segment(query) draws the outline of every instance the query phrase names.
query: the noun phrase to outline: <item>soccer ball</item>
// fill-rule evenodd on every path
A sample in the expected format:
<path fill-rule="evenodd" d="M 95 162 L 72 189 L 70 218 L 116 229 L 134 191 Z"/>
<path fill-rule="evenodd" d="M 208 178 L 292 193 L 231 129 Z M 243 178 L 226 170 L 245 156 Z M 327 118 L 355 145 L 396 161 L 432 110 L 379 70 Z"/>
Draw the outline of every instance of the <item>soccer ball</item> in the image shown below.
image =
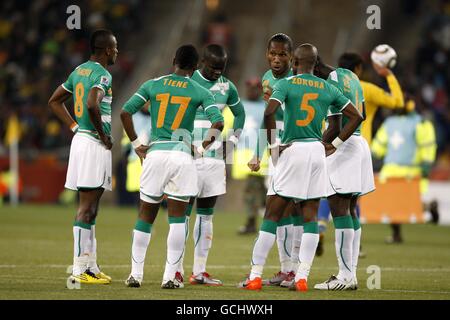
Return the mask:
<path fill-rule="evenodd" d="M 386 44 L 382 44 L 377 46 L 372 50 L 371 55 L 371 60 L 375 63 L 383 67 L 393 68 L 396 64 L 397 60 L 397 55 L 394 49 L 388 45 Z"/>

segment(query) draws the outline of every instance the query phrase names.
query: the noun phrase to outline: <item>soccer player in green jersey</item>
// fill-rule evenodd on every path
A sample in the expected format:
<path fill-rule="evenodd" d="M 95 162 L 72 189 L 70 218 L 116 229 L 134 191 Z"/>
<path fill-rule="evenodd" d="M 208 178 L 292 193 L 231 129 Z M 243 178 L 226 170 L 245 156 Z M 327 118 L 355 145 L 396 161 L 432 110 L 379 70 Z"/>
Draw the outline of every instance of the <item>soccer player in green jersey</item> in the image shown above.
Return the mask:
<path fill-rule="evenodd" d="M 106 70 L 107 66 L 114 64 L 118 53 L 116 38 L 109 30 L 97 30 L 92 35 L 90 40 L 91 52 L 90 60 L 80 65 L 71 73 L 66 82 L 57 88 L 49 100 L 49 105 L 55 113 L 75 134 L 72 140 L 65 188 L 78 191 L 80 202 L 73 227 L 74 245 L 73 269 L 71 280 L 79 283 L 106 284 L 111 283 L 111 278 L 100 271 L 96 261 L 96 250 L 95 223 L 101 197 L 105 189 L 111 191 L 111 150 L 112 146 L 111 135 L 111 126 L 112 78 L 110 73 Z M 71 116 L 63 102 L 73 96 L 75 121 Z"/>
<path fill-rule="evenodd" d="M 280 286 L 287 287 L 293 281 L 297 267 L 298 256 L 298 252 L 300 245 L 302 230 L 300 208 L 292 202 L 285 210 L 283 217 L 279 222 L 276 233 L 277 245 L 281 269 L 272 278 L 263 280 L 263 285 Z M 264 99 L 267 103 L 272 93 L 274 86 L 284 78 L 292 76 L 291 62 L 293 46 L 292 41 L 286 34 L 278 33 L 269 38 L 266 55 L 270 69 L 264 74 L 262 80 Z M 266 148 L 261 148 L 258 140 L 256 151 L 254 157 L 248 164 L 249 168 L 253 171 L 258 171 L 260 168 L 260 162 Z M 276 128 L 278 131 L 278 138 L 281 138 L 284 128 L 283 116 L 284 114 L 284 103 L 281 108 L 278 108 L 275 115 L 276 121 Z M 269 160 L 269 174 L 266 181 L 268 187 L 267 198 L 275 194 L 271 187 L 272 183 L 272 175 L 274 170 L 271 157 Z M 264 121 L 261 126 L 261 129 L 265 129 Z"/>
<path fill-rule="evenodd" d="M 313 287 L 319 290 L 345 290 L 357 288 L 356 272 L 360 247 L 361 231 L 359 219 L 356 213 L 357 198 L 374 190 L 375 188 L 370 149 L 366 141 L 361 135 L 361 124 L 335 153 L 327 158 L 327 169 L 329 178 L 328 195 L 328 200 L 335 227 L 335 247 L 338 260 L 339 272 L 337 276 L 332 276 L 326 281 Z M 319 58 L 315 68 L 315 74 L 319 77 L 326 80 L 337 88 L 357 107 L 359 112 L 364 115 L 364 101 L 363 90 L 356 74 L 351 71 L 359 61 L 357 54 L 345 53 L 339 59 L 339 68 L 334 68 L 324 63 Z M 341 124 L 344 125 L 350 120 L 340 112 L 328 114 L 328 128 L 323 134 L 323 141 L 330 143 L 339 135 Z"/>
<path fill-rule="evenodd" d="M 199 156 L 204 154 L 208 146 L 213 143 L 223 129 L 223 118 L 216 104 L 212 93 L 190 78 L 197 67 L 198 61 L 198 52 L 192 45 L 185 45 L 178 48 L 173 61 L 175 69 L 174 73 L 150 80 L 141 85 L 137 92 L 126 102 L 121 113 L 121 119 L 125 130 L 137 154 L 143 161 L 143 169 L 140 181 L 140 205 L 138 219 L 133 231 L 132 250 L 132 271 L 125 283 L 129 287 L 140 287 L 143 279 L 144 262 L 147 248 L 150 242 L 152 225 L 156 217 L 164 195 L 168 196 L 169 233 L 167 239 L 167 259 L 161 287 L 165 289 L 176 289 L 185 286 L 175 276 L 184 253 L 187 230 L 185 213 L 191 197 L 195 197 L 198 193 L 197 172 L 191 152 L 194 151 Z M 147 101 L 150 101 L 149 111 L 151 116 L 151 146 L 144 146 L 139 140 L 133 127 L 132 114 L 138 112 Z M 204 141 L 198 146 L 192 147 L 192 134 L 196 112 L 201 106 L 206 117 L 212 123 Z"/>
<path fill-rule="evenodd" d="M 269 197 L 266 206 L 266 213 L 257 239 L 253 248 L 251 273 L 246 281 L 240 284 L 244 289 L 253 290 L 260 290 L 262 286 L 262 278 L 263 269 L 267 256 L 275 240 L 276 228 L 284 210 L 292 199 L 300 203 L 304 220 L 304 230 L 301 241 L 299 256 L 300 264 L 295 275 L 295 284 L 290 288 L 299 291 L 306 291 L 308 278 L 319 238 L 318 232 L 317 215 L 319 199 L 327 195 L 327 178 L 326 157 L 335 152 L 339 145 L 350 137 L 362 121 L 362 116 L 350 101 L 337 88 L 325 81 L 313 75 L 314 68 L 317 61 L 317 49 L 310 44 L 303 44 L 296 49 L 294 55 L 294 65 L 299 74 L 281 80 L 275 87 L 265 112 L 265 121 L 269 146 L 275 167 L 272 184 L 275 195 Z M 332 143 L 322 142 L 322 123 L 326 117 L 329 109 L 342 112 L 349 120 L 340 133 Z M 274 115 L 283 102 L 285 103 L 284 130 L 281 143 L 275 139 L 273 131 L 276 127 Z"/>
<path fill-rule="evenodd" d="M 224 48 L 220 45 L 210 44 L 204 48 L 201 69 L 196 70 L 191 78 L 213 94 L 218 108 L 222 112 L 225 106 L 229 107 L 235 118 L 233 127 L 234 131 L 226 142 L 216 141 L 202 157 L 195 160 L 198 176 L 197 212 L 193 234 L 194 246 L 194 255 L 193 272 L 189 279 L 190 284 L 199 284 L 211 286 L 219 286 L 223 284 L 220 280 L 212 278 L 206 271 L 206 265 L 208 254 L 212 244 L 213 232 L 213 217 L 214 209 L 218 196 L 226 193 L 226 187 L 225 164 L 224 159 L 237 142 L 245 121 L 245 112 L 235 85 L 228 79 L 222 75 L 225 69 L 228 57 Z M 203 108 L 197 108 L 194 124 L 194 144 L 201 144 L 212 124 Z M 186 215 L 187 223 L 189 231 L 189 221 L 192 208 L 195 198 L 191 198 Z M 178 277 L 181 282 L 183 279 L 183 259 L 180 264 Z"/>

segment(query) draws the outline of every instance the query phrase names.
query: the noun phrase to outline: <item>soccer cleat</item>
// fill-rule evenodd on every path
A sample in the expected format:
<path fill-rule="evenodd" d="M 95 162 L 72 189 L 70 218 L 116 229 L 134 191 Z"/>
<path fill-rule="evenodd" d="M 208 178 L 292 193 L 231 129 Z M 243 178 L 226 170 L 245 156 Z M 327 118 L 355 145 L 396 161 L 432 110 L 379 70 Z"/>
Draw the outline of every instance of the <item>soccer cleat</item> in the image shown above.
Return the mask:
<path fill-rule="evenodd" d="M 85 271 L 85 272 L 79 275 L 72 275 L 71 274 L 70 279 L 73 283 L 76 282 L 82 284 L 107 284 L 111 283 L 108 280 L 96 277 L 96 275 L 92 273 L 88 270 Z"/>
<path fill-rule="evenodd" d="M 348 289 L 353 290 L 357 290 L 358 288 L 358 283 L 356 278 L 353 278 L 351 282 L 350 288 Z"/>
<path fill-rule="evenodd" d="M 245 281 L 239 283 L 238 286 L 240 288 L 247 290 L 261 290 L 262 288 L 262 279 L 259 277 L 257 277 L 252 280 L 251 281 L 248 277 Z"/>
<path fill-rule="evenodd" d="M 299 291 L 304 292 L 308 291 L 307 280 L 305 279 L 300 279 L 296 282 L 295 283 L 295 278 L 293 283 L 289 288 L 289 290 L 295 291 Z"/>
<path fill-rule="evenodd" d="M 179 288 L 184 288 L 184 279 L 183 275 L 179 272 L 177 271 L 175 275 L 175 279 L 179 282 Z"/>
<path fill-rule="evenodd" d="M 110 284 L 112 280 L 112 278 L 101 271 L 99 273 L 95 274 L 96 277 L 100 279 L 104 279 L 108 281 Z"/>
<path fill-rule="evenodd" d="M 180 283 L 175 277 L 173 280 L 163 281 L 161 285 L 161 288 L 164 289 L 175 289 L 182 288 L 185 286 L 181 283 L 180 285 Z"/>
<path fill-rule="evenodd" d="M 349 290 L 351 289 L 353 284 L 354 284 L 353 280 L 349 281 L 341 280 L 336 277 L 336 276 L 332 275 L 328 280 L 322 283 L 316 284 L 313 288 L 319 290 L 338 291 Z"/>
<path fill-rule="evenodd" d="M 204 272 L 197 275 L 192 274 L 189 279 L 190 284 L 194 285 L 198 284 L 208 286 L 222 286 L 222 281 L 217 279 L 213 279 L 207 272 Z"/>
<path fill-rule="evenodd" d="M 281 282 L 280 287 L 287 288 L 291 287 L 295 281 L 295 273 L 292 271 L 291 270 L 288 274 L 288 276 L 285 280 Z"/>
<path fill-rule="evenodd" d="M 270 279 L 266 279 L 262 281 L 262 285 L 273 286 L 280 286 L 281 283 L 288 278 L 288 273 L 286 273 L 279 271 L 278 273 L 274 274 L 274 276 Z"/>
<path fill-rule="evenodd" d="M 126 286 L 132 288 L 138 288 L 142 285 L 141 284 L 142 281 L 135 278 L 134 278 L 131 274 L 125 282 Z"/>

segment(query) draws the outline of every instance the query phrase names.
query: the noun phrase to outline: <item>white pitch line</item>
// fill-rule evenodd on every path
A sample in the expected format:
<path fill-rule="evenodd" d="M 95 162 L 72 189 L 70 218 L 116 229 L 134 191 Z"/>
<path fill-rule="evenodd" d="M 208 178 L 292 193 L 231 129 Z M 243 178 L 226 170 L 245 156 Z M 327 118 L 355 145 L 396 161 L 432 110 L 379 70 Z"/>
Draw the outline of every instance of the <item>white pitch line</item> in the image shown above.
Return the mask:
<path fill-rule="evenodd" d="M 394 272 L 450 272 L 450 268 L 408 268 L 390 267 L 386 267 L 380 266 L 382 273 L 383 271 Z M 0 265 L 0 269 L 17 268 L 43 268 L 62 269 L 66 270 L 69 265 L 55 264 L 29 265 L 24 264 L 18 265 L 8 265 Z M 208 265 L 208 269 L 230 269 L 228 268 L 237 269 L 246 269 L 250 268 L 250 265 Z M 132 266 L 128 264 L 120 265 L 103 265 L 102 263 L 101 267 L 106 269 L 109 268 L 114 269 L 129 268 Z M 335 270 L 337 267 L 313 267 L 314 270 Z M 277 269 L 280 267 L 277 265 L 267 265 L 264 269 Z M 159 268 L 163 268 L 163 265 L 153 265 L 149 264 L 145 267 Z M 365 267 L 360 267 L 359 270 L 363 271 Z M 193 266 L 191 265 L 185 265 L 186 268 Z"/>

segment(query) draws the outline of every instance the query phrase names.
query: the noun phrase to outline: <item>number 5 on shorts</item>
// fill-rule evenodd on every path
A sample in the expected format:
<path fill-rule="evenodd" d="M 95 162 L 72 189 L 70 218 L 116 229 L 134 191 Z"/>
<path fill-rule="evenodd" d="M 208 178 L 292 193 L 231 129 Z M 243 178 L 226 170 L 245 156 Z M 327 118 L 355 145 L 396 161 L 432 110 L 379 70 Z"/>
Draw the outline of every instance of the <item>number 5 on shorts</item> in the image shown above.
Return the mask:
<path fill-rule="evenodd" d="M 179 104 L 180 106 L 172 124 L 171 130 L 175 130 L 178 129 L 191 99 L 190 97 L 176 96 L 172 96 L 170 99 L 170 104 Z M 164 94 L 160 94 L 156 95 L 156 100 L 161 102 L 160 105 L 160 109 L 158 113 L 157 124 L 157 128 L 160 128 L 164 125 L 164 121 L 168 105 L 170 94 L 166 93 Z"/>
<path fill-rule="evenodd" d="M 300 107 L 300 109 L 307 112 L 306 118 L 301 120 L 296 120 L 296 125 L 302 127 L 306 126 L 314 119 L 315 113 L 315 109 L 307 103 L 312 100 L 316 100 L 318 98 L 318 94 L 316 93 L 307 93 L 303 95 L 302 101 Z"/>

